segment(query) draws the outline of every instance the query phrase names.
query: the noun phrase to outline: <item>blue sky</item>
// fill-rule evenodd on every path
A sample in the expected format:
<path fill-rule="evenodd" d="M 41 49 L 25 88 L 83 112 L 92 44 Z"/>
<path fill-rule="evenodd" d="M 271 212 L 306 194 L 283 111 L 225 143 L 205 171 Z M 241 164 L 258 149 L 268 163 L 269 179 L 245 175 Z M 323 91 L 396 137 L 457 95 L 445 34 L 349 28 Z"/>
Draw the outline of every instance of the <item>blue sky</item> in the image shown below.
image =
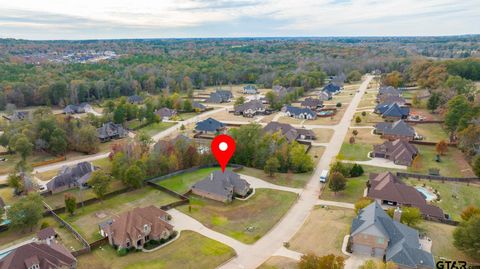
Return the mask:
<path fill-rule="evenodd" d="M 48 39 L 89 39 L 134 38 L 195 37 L 220 37 L 305 36 L 391 36 L 480 34 L 480 0 L 306 0 L 139 0 L 133 1 L 119 0 L 0 0 L 0 38 Z"/>

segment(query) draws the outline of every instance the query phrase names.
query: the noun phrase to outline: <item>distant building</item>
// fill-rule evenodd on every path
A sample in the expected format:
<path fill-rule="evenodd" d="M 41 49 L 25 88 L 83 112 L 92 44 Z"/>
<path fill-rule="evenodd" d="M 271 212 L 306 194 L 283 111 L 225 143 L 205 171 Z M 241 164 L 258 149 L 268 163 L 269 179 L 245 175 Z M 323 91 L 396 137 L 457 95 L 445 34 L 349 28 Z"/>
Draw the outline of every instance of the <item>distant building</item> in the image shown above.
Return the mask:
<path fill-rule="evenodd" d="M 7 120 L 12 121 L 20 121 L 25 120 L 29 118 L 30 112 L 28 111 L 14 111 L 12 115 L 4 116 L 6 115 L 2 116 Z"/>
<path fill-rule="evenodd" d="M 272 133 L 276 133 L 279 132 L 285 137 L 288 142 L 292 142 L 298 140 L 315 140 L 316 138 L 315 133 L 311 130 L 299 128 L 299 129 L 294 128 L 292 125 L 271 121 L 273 122 L 270 122 L 263 128 L 264 132 Z"/>
<path fill-rule="evenodd" d="M 169 109 L 169 108 L 164 107 L 162 108 L 161 108 L 156 111 L 155 112 L 156 116 L 157 114 L 161 120 L 169 120 L 176 115 L 177 115 L 177 111 L 173 109 Z"/>
<path fill-rule="evenodd" d="M 207 107 L 204 105 L 198 102 L 194 102 L 196 101 L 192 102 L 192 106 L 194 110 L 198 112 L 202 112 L 206 111 Z"/>
<path fill-rule="evenodd" d="M 112 122 L 107 122 L 102 125 L 102 127 L 98 128 L 97 129 L 97 136 L 100 140 L 102 142 L 111 141 L 109 140 L 116 139 L 126 137 L 128 133 L 123 127 L 121 124 L 116 124 Z"/>
<path fill-rule="evenodd" d="M 410 166 L 415 158 L 419 153 L 417 148 L 412 144 L 408 142 L 403 140 L 398 139 L 394 141 L 386 141 L 382 144 L 378 145 L 374 145 L 373 148 L 372 157 L 379 158 L 384 158 L 390 160 L 396 164 L 401 165 Z"/>
<path fill-rule="evenodd" d="M 321 91 L 318 96 L 319 100 L 323 101 L 327 101 L 332 99 L 332 94 L 329 92 L 325 91 Z"/>
<path fill-rule="evenodd" d="M 127 98 L 127 102 L 133 104 L 142 104 L 144 100 L 144 98 L 138 95 L 132 95 L 128 97 Z"/>
<path fill-rule="evenodd" d="M 312 120 L 316 119 L 317 116 L 315 112 L 308 108 L 301 108 L 290 106 L 286 106 L 281 110 L 284 110 L 284 112 L 287 116 L 292 117 L 299 119 L 303 119 Z"/>
<path fill-rule="evenodd" d="M 77 266 L 77 260 L 65 247 L 56 243 L 47 244 L 43 243 L 32 242 L 21 246 L 13 250 L 0 260 L 0 269 L 25 269 L 64 268 L 75 269 Z"/>
<path fill-rule="evenodd" d="M 301 106 L 307 108 L 311 109 L 312 110 L 316 110 L 323 107 L 323 101 L 319 99 L 309 97 L 307 98 L 301 102 Z"/>
<path fill-rule="evenodd" d="M 432 254 L 422 249 L 419 239 L 419 234 L 417 230 L 411 228 L 388 216 L 377 202 L 373 202 L 372 204 L 360 210 L 357 217 L 352 221 L 350 236 L 351 249 L 355 255 L 370 256 L 384 260 L 394 262 L 400 269 L 431 269 L 435 268 L 435 262 Z M 397 213 L 396 219 L 400 217 L 401 211 Z"/>
<path fill-rule="evenodd" d="M 225 125 L 221 122 L 214 119 L 210 117 L 210 118 L 207 119 L 203 121 L 197 122 L 196 125 L 195 130 L 199 132 L 206 133 L 214 133 L 221 132 L 225 130 Z"/>
<path fill-rule="evenodd" d="M 292 93 L 296 90 L 292 87 L 288 87 L 288 88 L 278 85 L 274 85 L 276 86 L 273 86 L 273 92 L 280 98 L 284 98 L 287 94 Z"/>
<path fill-rule="evenodd" d="M 51 227 L 46 227 L 48 228 L 43 229 L 38 232 L 37 233 L 37 238 L 40 242 L 48 244 L 54 243 L 57 237 L 57 234 L 55 230 Z"/>
<path fill-rule="evenodd" d="M 126 212 L 122 213 L 110 220 L 100 224 L 100 234 L 108 238 L 110 245 L 120 249 L 143 249 L 144 244 L 150 240 L 154 240 L 158 241 L 162 239 L 167 239 L 173 234 L 173 226 L 168 222 L 171 217 L 168 213 L 161 209 L 152 205 L 144 208 L 138 207 Z"/>
<path fill-rule="evenodd" d="M 76 114 L 85 113 L 94 109 L 87 103 L 82 103 L 78 105 L 71 104 L 66 106 L 63 111 L 64 114 Z"/>
<path fill-rule="evenodd" d="M 396 103 L 392 103 L 388 104 L 385 104 L 377 105 L 374 111 L 375 113 L 380 114 L 381 114 L 383 118 L 387 121 L 394 121 L 402 119 L 406 119 L 409 116 L 410 112 L 410 108 L 405 106 L 400 106 Z"/>
<path fill-rule="evenodd" d="M 424 216 L 442 220 L 445 218 L 443 211 L 438 207 L 427 203 L 423 194 L 413 187 L 405 184 L 404 182 L 390 172 L 383 172 L 385 173 L 376 174 L 372 173 L 369 177 L 369 181 L 367 189 L 367 196 L 374 199 L 386 208 L 390 207 L 409 206 L 418 208 Z"/>
<path fill-rule="evenodd" d="M 243 87 L 243 93 L 246 94 L 257 94 L 258 92 L 258 91 L 255 85 L 248 85 Z"/>
<path fill-rule="evenodd" d="M 88 162 L 82 162 L 70 167 L 68 166 L 63 166 L 57 175 L 50 180 L 46 185 L 49 192 L 56 193 L 61 192 L 72 188 L 79 187 L 88 187 L 87 183 L 90 178 L 92 173 L 95 169 L 92 163 Z"/>
<path fill-rule="evenodd" d="M 192 193 L 203 197 L 222 202 L 227 203 L 232 201 L 234 197 L 238 196 L 241 197 L 246 197 L 250 192 L 250 184 L 243 179 L 239 175 L 228 170 L 225 170 L 225 172 L 219 171 L 215 171 L 202 180 L 194 184 L 191 189 Z"/>
<path fill-rule="evenodd" d="M 328 83 L 323 89 L 324 92 L 327 92 L 333 95 L 340 93 L 342 87 L 334 83 Z"/>
<path fill-rule="evenodd" d="M 243 104 L 239 105 L 234 108 L 234 113 L 237 115 L 242 115 L 245 117 L 253 117 L 253 116 L 266 113 L 266 106 L 259 100 L 253 100 L 246 102 Z"/>
<path fill-rule="evenodd" d="M 233 100 L 233 95 L 231 91 L 223 90 L 216 90 L 216 91 L 210 94 L 210 96 L 206 101 L 206 102 L 211 103 L 223 103 L 230 102 L 232 98 Z"/>
<path fill-rule="evenodd" d="M 401 96 L 400 91 L 395 88 L 391 86 L 381 86 L 377 95 L 377 97 L 384 96 Z"/>
<path fill-rule="evenodd" d="M 399 120 L 392 123 L 388 122 L 381 122 L 376 124 L 374 132 L 378 134 L 387 139 L 392 140 L 400 139 L 409 141 L 414 139 L 416 135 L 414 128 L 410 126 L 402 120 Z"/>

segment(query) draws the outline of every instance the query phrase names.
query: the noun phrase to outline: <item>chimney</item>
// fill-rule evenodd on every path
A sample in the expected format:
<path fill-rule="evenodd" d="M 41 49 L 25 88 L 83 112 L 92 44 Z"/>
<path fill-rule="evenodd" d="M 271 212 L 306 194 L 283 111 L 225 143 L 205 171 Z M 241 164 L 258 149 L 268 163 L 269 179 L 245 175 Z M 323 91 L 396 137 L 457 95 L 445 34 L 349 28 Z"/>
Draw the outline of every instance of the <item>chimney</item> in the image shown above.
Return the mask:
<path fill-rule="evenodd" d="M 401 211 L 400 207 L 398 207 L 394 210 L 393 219 L 394 220 L 398 222 L 400 222 L 402 213 L 402 209 Z"/>

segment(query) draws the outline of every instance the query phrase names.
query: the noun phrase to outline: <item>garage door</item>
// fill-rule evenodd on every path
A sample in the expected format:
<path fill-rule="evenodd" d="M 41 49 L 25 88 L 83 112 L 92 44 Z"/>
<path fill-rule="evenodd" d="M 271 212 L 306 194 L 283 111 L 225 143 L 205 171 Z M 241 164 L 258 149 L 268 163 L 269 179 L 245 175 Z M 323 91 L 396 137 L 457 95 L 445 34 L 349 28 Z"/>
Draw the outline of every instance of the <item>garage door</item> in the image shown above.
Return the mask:
<path fill-rule="evenodd" d="M 368 246 L 355 244 L 352 249 L 353 253 L 355 254 L 367 256 L 371 256 L 372 252 L 372 248 Z"/>

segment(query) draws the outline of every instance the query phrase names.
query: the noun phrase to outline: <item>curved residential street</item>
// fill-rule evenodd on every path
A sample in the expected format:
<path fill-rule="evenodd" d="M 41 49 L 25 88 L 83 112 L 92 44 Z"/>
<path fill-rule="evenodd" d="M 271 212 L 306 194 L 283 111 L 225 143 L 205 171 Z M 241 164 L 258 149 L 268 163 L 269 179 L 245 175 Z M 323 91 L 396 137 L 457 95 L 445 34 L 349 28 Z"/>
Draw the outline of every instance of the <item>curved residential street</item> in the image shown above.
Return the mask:
<path fill-rule="evenodd" d="M 278 224 L 264 236 L 254 244 L 244 248 L 240 248 L 237 252 L 237 257 L 220 267 L 224 269 L 234 269 L 243 268 L 250 269 L 257 268 L 271 256 L 282 252 L 283 243 L 291 239 L 304 223 L 313 208 L 319 202 L 320 188 L 319 177 L 322 170 L 328 168 L 331 162 L 339 153 L 345 137 L 349 131 L 350 123 L 359 104 L 361 99 L 373 77 L 368 75 L 361 85 L 346 111 L 340 123 L 335 126 L 333 138 L 327 146 L 311 178 L 302 192 L 297 202 L 287 213 Z"/>

